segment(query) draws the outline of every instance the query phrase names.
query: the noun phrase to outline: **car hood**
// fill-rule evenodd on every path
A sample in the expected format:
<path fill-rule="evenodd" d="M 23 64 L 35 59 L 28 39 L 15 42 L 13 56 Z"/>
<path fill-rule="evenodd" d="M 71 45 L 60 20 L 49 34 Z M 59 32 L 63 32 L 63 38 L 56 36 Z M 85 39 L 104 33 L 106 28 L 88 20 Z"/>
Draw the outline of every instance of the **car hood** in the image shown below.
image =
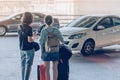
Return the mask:
<path fill-rule="evenodd" d="M 61 31 L 62 35 L 68 35 L 81 31 L 87 30 L 89 28 L 85 28 L 73 27 L 62 27 L 64 28 L 60 28 L 60 33 Z"/>
<path fill-rule="evenodd" d="M 3 18 L 5 19 L 0 19 L 0 24 L 5 24 L 9 22 L 9 19 Z"/>

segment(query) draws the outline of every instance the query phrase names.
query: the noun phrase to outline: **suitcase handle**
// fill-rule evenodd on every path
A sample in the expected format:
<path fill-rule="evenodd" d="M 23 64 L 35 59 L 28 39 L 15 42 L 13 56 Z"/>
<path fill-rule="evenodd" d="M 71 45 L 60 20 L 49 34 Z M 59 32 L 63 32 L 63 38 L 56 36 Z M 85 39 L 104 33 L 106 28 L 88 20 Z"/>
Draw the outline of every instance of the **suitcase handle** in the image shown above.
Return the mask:
<path fill-rule="evenodd" d="M 40 67 L 41 66 L 37 65 L 37 80 L 40 80 Z"/>

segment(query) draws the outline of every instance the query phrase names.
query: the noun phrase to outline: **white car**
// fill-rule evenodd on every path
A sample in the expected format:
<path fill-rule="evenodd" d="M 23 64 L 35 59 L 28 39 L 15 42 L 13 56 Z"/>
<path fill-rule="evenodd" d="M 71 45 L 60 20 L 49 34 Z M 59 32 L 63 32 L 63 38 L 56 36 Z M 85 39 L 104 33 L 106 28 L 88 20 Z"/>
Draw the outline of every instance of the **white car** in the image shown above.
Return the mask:
<path fill-rule="evenodd" d="M 65 27 L 61 28 L 60 27 L 60 31 L 61 31 L 65 41 L 65 44 L 69 46 L 72 50 L 72 51 L 76 51 L 80 50 L 79 51 L 83 54 L 81 55 L 88 56 L 94 53 L 94 50 L 98 48 L 104 47 L 109 45 L 118 44 L 120 43 L 120 18 L 118 16 L 108 15 L 84 15 L 86 16 L 81 16 L 81 17 L 73 21 Z"/>

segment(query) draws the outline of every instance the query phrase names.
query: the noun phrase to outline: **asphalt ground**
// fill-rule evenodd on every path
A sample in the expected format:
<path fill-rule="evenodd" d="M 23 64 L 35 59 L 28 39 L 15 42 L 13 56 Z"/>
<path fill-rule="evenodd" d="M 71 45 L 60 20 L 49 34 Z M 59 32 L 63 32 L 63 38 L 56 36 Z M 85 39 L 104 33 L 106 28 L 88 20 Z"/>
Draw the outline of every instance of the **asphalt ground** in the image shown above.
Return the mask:
<path fill-rule="evenodd" d="M 93 56 L 85 57 L 83 56 L 78 53 L 75 54 L 71 57 L 70 62 L 70 73 L 69 80 L 120 80 L 120 45 L 111 45 L 113 46 L 105 47 L 103 49 L 95 51 L 95 54 L 91 55 Z M 6 36 L 2 37 L 0 37 L 0 80 L 21 80 L 21 71 L 20 58 L 19 47 L 17 34 L 7 34 Z M 37 80 L 37 65 L 42 64 L 43 62 L 40 57 L 40 51 L 37 51 L 35 54 L 34 62 L 32 68 L 31 77 L 30 75 L 30 80 Z M 50 72 L 51 74 L 51 79 L 52 77 L 52 68 Z"/>

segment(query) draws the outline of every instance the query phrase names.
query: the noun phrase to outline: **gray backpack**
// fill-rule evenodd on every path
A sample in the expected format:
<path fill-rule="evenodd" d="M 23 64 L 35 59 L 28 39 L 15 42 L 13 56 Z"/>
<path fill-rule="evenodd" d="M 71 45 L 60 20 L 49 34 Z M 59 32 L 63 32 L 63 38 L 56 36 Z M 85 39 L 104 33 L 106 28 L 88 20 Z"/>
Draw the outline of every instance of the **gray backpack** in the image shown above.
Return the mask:
<path fill-rule="evenodd" d="M 50 53 L 53 52 L 59 52 L 59 40 L 57 35 L 55 33 L 54 35 L 54 30 L 56 29 L 53 29 L 50 33 L 46 28 L 46 30 L 48 33 L 46 37 L 45 48 L 46 52 Z"/>

